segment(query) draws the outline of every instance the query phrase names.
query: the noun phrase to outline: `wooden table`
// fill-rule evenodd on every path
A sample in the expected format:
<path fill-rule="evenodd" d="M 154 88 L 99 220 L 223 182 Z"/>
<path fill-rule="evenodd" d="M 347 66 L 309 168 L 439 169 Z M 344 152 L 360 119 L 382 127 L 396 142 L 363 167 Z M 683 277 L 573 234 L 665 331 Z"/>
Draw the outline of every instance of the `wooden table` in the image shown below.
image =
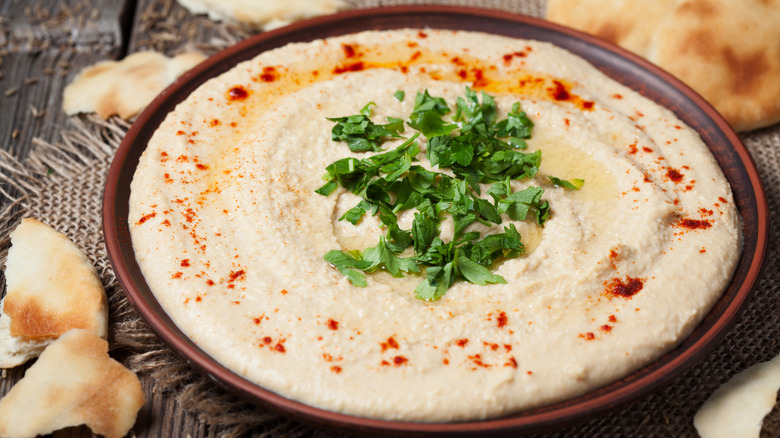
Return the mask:
<path fill-rule="evenodd" d="M 122 58 L 128 54 L 151 48 L 171 55 L 188 48 L 197 49 L 209 55 L 230 42 L 249 36 L 252 31 L 233 25 L 215 24 L 204 17 L 193 16 L 172 0 L 0 0 L 0 147 L 23 160 L 38 141 L 58 142 L 62 131 L 73 127 L 73 119 L 66 116 L 62 110 L 62 91 L 82 68 L 101 60 Z M 141 410 L 131 435 L 142 437 L 191 437 L 218 436 L 218 431 L 210 428 L 178 406 L 173 395 L 154 390 L 154 381 L 143 377 L 142 384 L 149 400 Z M 0 396 L 4 395 L 23 376 L 24 366 L 8 371 L 0 381 Z M 92 436 L 87 428 L 81 427 L 58 432 L 53 436 Z M 333 436 L 304 427 L 303 435 Z M 650 414 L 635 423 L 639 431 Z M 559 436 L 577 436 L 571 431 L 564 431 Z M 661 411 L 652 415 L 667 415 Z"/>

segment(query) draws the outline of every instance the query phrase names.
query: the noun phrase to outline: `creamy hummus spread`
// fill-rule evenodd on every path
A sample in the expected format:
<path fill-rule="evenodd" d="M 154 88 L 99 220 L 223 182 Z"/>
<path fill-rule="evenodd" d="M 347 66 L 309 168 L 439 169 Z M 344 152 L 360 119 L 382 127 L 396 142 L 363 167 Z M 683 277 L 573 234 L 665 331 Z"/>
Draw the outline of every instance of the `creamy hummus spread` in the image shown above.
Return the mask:
<path fill-rule="evenodd" d="M 172 111 L 154 134 L 139 163 L 131 189 L 129 222 L 135 254 L 150 287 L 176 324 L 202 348 L 227 367 L 266 388 L 301 402 L 347 414 L 395 420 L 449 421 L 492 417 L 572 397 L 610 382 L 650 362 L 676 345 L 700 322 L 728 284 L 740 252 L 739 219 L 728 184 L 702 139 L 670 112 L 607 77 L 587 62 L 550 44 L 475 33 L 425 29 L 363 33 L 285 46 L 262 54 L 205 83 Z M 359 198 L 340 187 L 326 197 L 316 193 L 327 165 L 346 156 L 366 157 L 331 139 L 332 118 L 356 114 L 369 102 L 374 102 L 372 119 L 382 124 L 388 117 L 409 118 L 416 93 L 426 90 L 453 105 L 467 86 L 494 96 L 500 117 L 505 117 L 517 101 L 535 124 L 528 151 L 542 150 L 542 164 L 534 179 L 511 182 L 515 191 L 531 185 L 543 187 L 551 216 L 542 228 L 532 221 L 511 221 L 522 235 L 527 253 L 496 264 L 493 271 L 507 282 L 480 286 L 459 280 L 437 302 L 415 299 L 414 289 L 423 274 L 395 278 L 384 272 L 368 274 L 366 287 L 356 287 L 322 258 L 328 251 L 360 249 L 375 245 L 384 232 L 377 217 L 367 215 L 355 225 L 339 219 Z M 579 191 L 554 186 L 546 176 L 584 179 Z M 396 138 L 382 145 L 389 150 L 404 141 Z M 407 230 L 411 221 L 402 215 L 398 223 Z M 398 90 L 406 92 L 403 101 L 393 96 Z"/>

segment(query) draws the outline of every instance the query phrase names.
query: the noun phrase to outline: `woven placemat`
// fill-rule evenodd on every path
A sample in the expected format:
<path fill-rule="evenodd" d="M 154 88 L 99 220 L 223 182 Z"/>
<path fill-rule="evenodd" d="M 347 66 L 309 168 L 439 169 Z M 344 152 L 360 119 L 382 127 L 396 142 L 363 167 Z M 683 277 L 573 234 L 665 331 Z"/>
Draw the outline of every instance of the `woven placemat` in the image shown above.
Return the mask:
<path fill-rule="evenodd" d="M 328 436 L 332 434 L 278 416 L 260 409 L 231 395 L 191 368 L 160 341 L 136 314 L 125 298 L 107 258 L 101 227 L 102 192 L 108 168 L 114 153 L 128 127 L 127 123 L 116 119 L 105 121 L 92 117 L 70 120 L 71 126 L 56 145 L 37 140 L 28 158 L 22 164 L 8 153 L 0 151 L 0 181 L 10 186 L 5 208 L 0 215 L 0 240 L 3 244 L 0 260 L 3 264 L 8 246 L 8 233 L 22 217 L 35 217 L 62 231 L 81 247 L 95 264 L 109 296 L 110 312 L 110 344 L 114 355 L 120 357 L 126 365 L 143 377 L 154 381 L 156 389 L 175 393 L 181 408 L 193 414 L 213 431 L 225 436 L 237 436 L 250 432 L 254 436 Z M 771 359 L 780 352 L 780 259 L 777 248 L 770 247 L 765 272 L 740 319 L 719 346 L 698 365 L 655 393 L 595 420 L 538 437 L 554 437 L 697 436 L 692 422 L 694 414 L 717 387 L 748 366 Z M 771 217 L 778 218 L 780 206 L 780 125 L 740 136 L 754 158 L 767 189 Z M 425 3 L 488 7 L 541 17 L 544 13 L 544 1 L 483 0 L 421 1 L 386 0 L 348 0 L 353 8 Z M 251 32 L 226 25 L 209 49 L 215 50 L 241 38 Z M 777 406 L 764 423 L 763 438 L 780 436 L 780 410 Z M 166 16 L 152 16 L 153 20 L 165 20 Z"/>

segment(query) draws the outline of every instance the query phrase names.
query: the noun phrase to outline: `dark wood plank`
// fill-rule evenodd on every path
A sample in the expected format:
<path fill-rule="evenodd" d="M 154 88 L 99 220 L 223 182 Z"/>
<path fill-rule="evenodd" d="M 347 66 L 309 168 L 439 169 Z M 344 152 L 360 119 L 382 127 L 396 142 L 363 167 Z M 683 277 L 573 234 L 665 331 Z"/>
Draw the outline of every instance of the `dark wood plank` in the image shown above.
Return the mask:
<path fill-rule="evenodd" d="M 142 386 L 148 399 L 146 403 L 139 413 L 135 424 L 132 430 L 137 437 L 153 438 L 182 437 L 200 438 L 208 436 L 205 425 L 198 421 L 195 415 L 182 410 L 175 401 L 176 394 L 157 390 L 154 381 L 149 378 L 142 378 Z"/>
<path fill-rule="evenodd" d="M 174 0 L 138 0 L 133 25 L 133 31 L 129 38 L 128 45 L 128 52 L 134 52 L 142 50 L 156 50 L 171 55 L 187 50 L 198 50 L 208 55 L 250 36 L 257 31 L 237 24 L 214 22 L 204 15 L 193 15 Z"/>
<path fill-rule="evenodd" d="M 116 59 L 123 51 L 123 30 L 128 12 L 134 3 L 128 0 L 39 0 L 33 1 L 7 0 L 0 3 L 0 68 L 0 132 L 0 146 L 23 159 L 31 145 L 32 138 L 37 137 L 47 141 L 56 141 L 61 130 L 67 127 L 67 118 L 61 110 L 62 90 L 82 68 L 104 59 Z"/>
<path fill-rule="evenodd" d="M 38 52 L 63 46 L 89 48 L 121 47 L 123 42 L 123 16 L 133 2 L 121 0 L 6 0 L 0 3 L 0 14 L 4 19 L 6 40 L 4 45 L 9 52 Z"/>
<path fill-rule="evenodd" d="M 57 141 L 62 130 L 69 128 L 69 119 L 62 110 L 62 100 L 64 87 L 73 80 L 83 67 L 105 59 L 112 59 L 118 56 L 119 48 L 99 52 L 86 52 L 74 50 L 49 50 L 38 53 L 11 53 L 1 58 L 3 63 L 3 77 L 0 81 L 0 127 L 0 145 L 20 158 L 24 158 L 32 146 L 32 139 L 36 137 L 46 141 Z"/>
<path fill-rule="evenodd" d="M 23 377 L 26 367 L 20 366 L 14 368 L 0 371 L 0 396 L 5 395 L 13 386 L 17 381 Z"/>

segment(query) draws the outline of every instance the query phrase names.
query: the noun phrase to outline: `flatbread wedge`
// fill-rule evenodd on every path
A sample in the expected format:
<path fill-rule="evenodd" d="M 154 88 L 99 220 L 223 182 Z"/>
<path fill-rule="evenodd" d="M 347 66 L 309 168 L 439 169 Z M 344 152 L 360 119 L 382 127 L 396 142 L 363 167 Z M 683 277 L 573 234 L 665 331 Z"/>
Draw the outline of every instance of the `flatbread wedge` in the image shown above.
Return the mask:
<path fill-rule="evenodd" d="M 0 402 L 0 436 L 11 438 L 44 435 L 63 428 L 86 424 L 94 433 L 110 438 L 120 438 L 126 435 L 135 422 L 137 414 L 145 401 L 140 383 L 136 375 L 108 355 L 108 343 L 89 331 L 78 329 L 72 329 L 46 348 L 35 364 L 28 369 L 25 375 Z"/>
<path fill-rule="evenodd" d="M 548 0 L 547 19 L 603 38 L 638 54 L 680 78 L 712 104 L 737 131 L 747 131 L 771 125 L 780 121 L 780 21 L 780 0 L 669 0 L 647 1 L 609 0 Z"/>
<path fill-rule="evenodd" d="M 103 61 L 85 69 L 64 89 L 63 108 L 68 116 L 80 113 L 96 113 L 105 120 L 115 114 L 124 119 L 129 119 L 136 115 L 179 76 L 204 60 L 205 56 L 196 52 L 186 53 L 170 58 L 153 50 L 134 53 L 120 61 Z"/>
<path fill-rule="evenodd" d="M 39 354 L 51 342 L 72 328 L 85 329 L 104 339 L 107 337 L 108 306 L 105 291 L 94 267 L 83 252 L 63 234 L 34 219 L 24 219 L 10 235 L 12 245 L 9 251 L 5 269 L 7 292 L 0 305 L 0 367 L 5 368 L 16 366 Z"/>
<path fill-rule="evenodd" d="M 754 365 L 736 375 L 730 380 L 719 387 L 703 405 L 694 418 L 694 424 L 701 438 L 760 437 L 764 419 L 772 410 L 776 403 L 778 388 L 780 388 L 780 355 L 769 361 Z"/>

